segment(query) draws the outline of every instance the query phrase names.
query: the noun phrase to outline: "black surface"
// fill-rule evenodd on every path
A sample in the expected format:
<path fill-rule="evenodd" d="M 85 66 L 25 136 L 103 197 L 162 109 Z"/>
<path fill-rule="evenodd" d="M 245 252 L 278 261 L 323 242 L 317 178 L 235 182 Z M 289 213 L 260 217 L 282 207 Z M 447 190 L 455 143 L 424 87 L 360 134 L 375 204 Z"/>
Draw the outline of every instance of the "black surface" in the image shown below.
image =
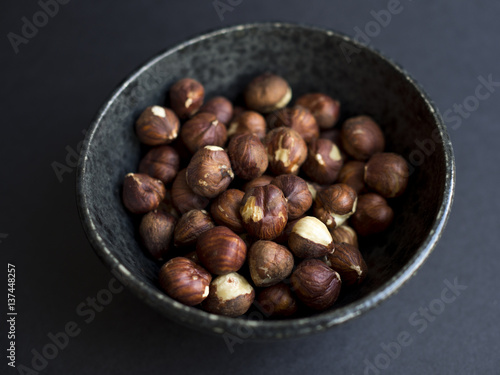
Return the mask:
<path fill-rule="evenodd" d="M 58 180 L 51 163 L 65 163 L 69 148 L 75 149 L 98 108 L 125 76 L 155 53 L 198 33 L 230 24 L 263 20 L 303 22 L 331 28 L 353 35 L 374 19 L 371 11 L 387 10 L 387 1 L 356 2 L 324 1 L 242 1 L 221 21 L 211 1 L 169 2 L 152 1 L 105 4 L 97 1 L 70 2 L 15 54 L 6 36 L 11 31 L 19 34 L 25 17 L 31 18 L 40 8 L 36 3 L 3 2 L 0 8 L 2 44 L 0 103 L 2 110 L 0 209 L 0 254 L 4 276 L 7 262 L 14 263 L 17 271 L 16 364 L 31 367 L 32 356 L 49 342 L 48 334 L 62 331 L 67 323 L 74 320 L 81 331 L 40 372 L 50 374 L 135 373 L 321 373 L 362 374 L 366 369 L 366 360 L 388 367 L 377 372 L 391 374 L 494 374 L 499 372 L 500 326 L 498 232 L 498 162 L 497 141 L 500 134 L 497 121 L 500 87 L 493 88 L 489 98 L 479 102 L 479 107 L 460 121 L 448 115 L 448 127 L 457 157 L 457 191 L 452 216 L 440 244 L 420 271 L 398 294 L 373 311 L 321 335 L 287 342 L 236 344 L 231 354 L 222 338 L 202 335 L 169 322 L 125 291 L 116 294 L 109 305 L 93 317 L 83 313 L 81 304 L 106 287 L 112 277 L 94 254 L 80 227 L 74 196 L 74 168 Z M 500 82 L 498 3 L 462 3 L 401 0 L 402 9 L 370 42 L 402 65 L 420 82 L 444 114 L 476 92 L 480 76 Z M 442 306 L 433 300 L 441 298 L 447 280 L 467 286 L 440 314 L 432 314 L 425 327 L 422 316 L 409 320 L 425 308 Z M 383 345 L 403 337 L 406 331 L 412 342 L 386 363 L 381 355 Z M 1 373 L 14 373 L 2 355 Z M 1 324 L 2 343 L 6 342 L 6 323 Z"/>

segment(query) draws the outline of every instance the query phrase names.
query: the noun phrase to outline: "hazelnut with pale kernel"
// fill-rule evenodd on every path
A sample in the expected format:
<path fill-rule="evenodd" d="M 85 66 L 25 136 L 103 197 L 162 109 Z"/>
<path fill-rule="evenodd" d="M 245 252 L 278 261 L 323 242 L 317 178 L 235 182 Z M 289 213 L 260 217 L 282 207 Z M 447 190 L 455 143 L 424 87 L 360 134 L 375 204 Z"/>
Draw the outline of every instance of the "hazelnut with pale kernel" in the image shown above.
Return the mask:
<path fill-rule="evenodd" d="M 209 100 L 199 109 L 198 113 L 205 113 L 203 112 L 211 113 L 215 115 L 218 121 L 226 125 L 232 119 L 233 115 L 233 106 L 231 102 L 226 98 L 221 96 L 217 96 Z"/>
<path fill-rule="evenodd" d="M 186 170 L 186 179 L 187 183 L 194 193 L 209 198 L 213 198 L 225 191 L 233 179 L 234 175 L 229 158 L 225 151 L 221 147 L 213 146 L 207 146 L 197 151 L 192 158 Z"/>
<path fill-rule="evenodd" d="M 337 122 L 340 115 L 340 102 L 323 93 L 310 93 L 299 97 L 296 101 L 296 105 L 306 107 L 315 118 L 318 125 L 321 129 L 331 129 Z"/>
<path fill-rule="evenodd" d="M 174 216 L 160 210 L 153 210 L 146 214 L 142 219 L 139 228 L 139 233 L 144 245 L 153 258 L 157 260 L 164 260 L 169 250 L 174 230 L 176 224 L 176 220 Z"/>
<path fill-rule="evenodd" d="M 252 280 L 257 287 L 267 287 L 281 282 L 291 274 L 294 264 L 293 255 L 286 247 L 271 241 L 259 240 L 250 247 L 248 254 L 248 261 L 250 273 Z"/>
<path fill-rule="evenodd" d="M 130 173 L 125 176 L 122 195 L 123 202 L 126 208 L 131 212 L 135 214 L 143 214 L 158 208 L 158 207 L 166 195 L 166 190 L 163 182 L 145 174 L 137 173 Z"/>
<path fill-rule="evenodd" d="M 255 296 L 255 292 L 253 288 L 244 277 L 235 272 L 217 277 L 211 282 L 208 297 L 202 302 L 202 308 L 206 311 L 214 314 L 232 317 L 237 317 L 246 313 L 254 301 Z"/>
<path fill-rule="evenodd" d="M 331 231 L 331 233 L 334 243 L 346 243 L 356 247 L 360 247 L 359 246 L 357 235 L 354 229 L 344 223 L 343 225 L 337 227 Z"/>
<path fill-rule="evenodd" d="M 246 105 L 249 109 L 264 113 L 268 113 L 278 109 L 283 108 L 290 102 L 292 95 L 292 91 L 286 80 L 279 76 L 270 73 L 266 73 L 254 78 L 248 85 L 245 90 L 244 95 Z"/>
<path fill-rule="evenodd" d="M 261 176 L 266 170 L 268 166 L 268 159 L 265 147 L 256 135 L 252 134 L 242 134 L 232 138 L 228 146 L 228 153 L 233 171 L 238 177 L 246 180 L 250 180 Z"/>
<path fill-rule="evenodd" d="M 266 136 L 264 140 L 264 144 L 266 148 L 269 161 L 269 168 L 272 173 L 276 175 L 287 174 L 298 174 L 300 168 L 305 161 L 307 156 L 307 145 L 301 136 L 295 131 L 289 128 L 281 127 L 270 131 Z"/>
<path fill-rule="evenodd" d="M 288 244 L 290 249 L 294 255 L 300 258 L 317 258 L 332 253 L 334 250 L 334 243 L 331 235 L 325 224 L 316 218 L 311 216 L 306 216 L 296 222 L 292 229 L 288 239 Z"/>
<path fill-rule="evenodd" d="M 375 193 L 367 193 L 359 197 L 356 212 L 351 218 L 350 222 L 356 232 L 362 236 L 366 236 L 382 232 L 388 228 L 392 222 L 394 217 L 394 213 L 392 209 L 388 204 L 385 198 Z"/>
<path fill-rule="evenodd" d="M 357 160 L 362 161 L 369 159 L 373 154 L 384 151 L 385 145 L 384 135 L 378 124 L 369 116 L 358 116 L 346 120 L 341 129 L 341 139 L 344 150 L 352 157 Z"/>
<path fill-rule="evenodd" d="M 403 194 L 408 184 L 409 176 L 409 169 L 406 160 L 398 154 L 392 153 L 380 153 L 372 156 L 365 166 L 364 180 L 368 186 L 386 198 L 392 198 L 397 197 Z"/>
<path fill-rule="evenodd" d="M 212 277 L 206 270 L 192 261 L 183 257 L 176 257 L 164 264 L 160 270 L 159 277 L 159 282 L 161 286 L 170 297 L 188 306 L 193 306 L 202 302 L 209 294 L 210 287 L 209 287 Z"/>
<path fill-rule="evenodd" d="M 340 291 L 342 282 L 339 274 L 333 270 L 320 260 L 316 259 L 308 259 L 301 262 L 293 273 L 290 279 L 291 280 L 292 290 L 305 305 L 313 309 L 321 311 L 326 309 L 332 306 L 338 298 Z"/>
<path fill-rule="evenodd" d="M 288 220 L 287 203 L 282 191 L 274 185 L 270 184 L 262 187 L 257 187 L 253 188 L 246 193 L 242 200 L 240 211 L 242 218 L 244 227 L 249 234 L 260 239 L 271 240 L 279 236 L 284 229 Z"/>
<path fill-rule="evenodd" d="M 289 286 L 282 282 L 264 289 L 260 292 L 256 300 L 260 308 L 265 315 L 271 317 L 289 317 L 296 313 L 298 307 L 295 298 L 292 293 Z"/>
<path fill-rule="evenodd" d="M 314 214 L 319 219 L 331 230 L 343 224 L 356 210 L 358 198 L 356 192 L 349 186 L 345 184 L 335 184 L 322 191 L 317 194 L 314 205 Z"/>
<path fill-rule="evenodd" d="M 179 120 L 175 113 L 170 109 L 159 106 L 153 106 L 147 108 L 140 116 L 137 121 L 135 127 L 137 136 L 142 143 L 152 146 L 166 144 L 170 143 L 176 139 L 178 135 L 180 124 Z"/>
<path fill-rule="evenodd" d="M 367 274 L 367 266 L 360 252 L 357 247 L 344 243 L 336 243 L 334 253 L 327 255 L 326 258 L 325 263 L 339 274 L 342 280 L 343 284 L 348 286 L 362 283 Z"/>
<path fill-rule="evenodd" d="M 346 184 L 352 187 L 356 192 L 358 194 L 365 190 L 364 174 L 365 172 L 365 163 L 360 161 L 347 161 L 342 168 L 339 175 L 338 182 Z"/>
<path fill-rule="evenodd" d="M 217 119 L 215 114 L 210 113 L 199 113 L 184 124 L 181 128 L 180 136 L 182 141 L 192 154 L 194 153 L 203 147 L 209 145 L 222 146 L 226 143 L 227 137 L 227 133 L 225 125 Z"/>
<path fill-rule="evenodd" d="M 313 115 L 304 107 L 297 106 L 289 108 L 284 108 L 278 111 L 271 113 L 267 118 L 267 123 L 270 129 L 273 129 L 281 127 L 287 127 L 292 129 L 301 135 L 304 140 L 308 143 L 319 137 L 319 128 Z"/>
<path fill-rule="evenodd" d="M 313 200 L 307 184 L 302 178 L 291 174 L 287 174 L 276 177 L 270 182 L 279 188 L 283 193 L 287 200 L 288 214 L 288 219 L 293 220 L 302 216 L 312 205 Z"/>
<path fill-rule="evenodd" d="M 302 167 L 302 169 L 312 181 L 320 184 L 329 185 L 335 182 L 338 177 L 343 164 L 343 160 L 339 149 L 336 144 L 326 139 L 314 139 L 309 145 L 307 158 Z"/>
<path fill-rule="evenodd" d="M 180 119 L 185 119 L 191 117 L 198 111 L 203 104 L 204 96 L 204 88 L 202 84 L 196 80 L 191 78 L 184 78 L 173 84 L 170 89 L 170 106 Z"/>
<path fill-rule="evenodd" d="M 257 112 L 253 111 L 243 111 L 243 112 L 234 117 L 228 126 L 228 130 L 227 133 L 229 137 L 233 137 L 242 134 L 254 134 L 258 136 L 261 140 L 265 137 L 266 133 L 267 126 L 266 121 L 262 115 Z"/>
<path fill-rule="evenodd" d="M 161 180 L 166 185 L 173 181 L 179 169 L 179 156 L 176 150 L 169 146 L 159 146 L 152 149 L 144 156 L 139 165 L 139 172 L 150 175 L 152 177 Z"/>
<path fill-rule="evenodd" d="M 174 234 L 174 246 L 187 246 L 194 245 L 201 234 L 215 227 L 215 225 L 210 216 L 205 210 L 193 209 L 183 214 L 175 227 Z"/>
<path fill-rule="evenodd" d="M 242 233 L 245 231 L 242 223 L 242 219 L 239 210 L 240 210 L 241 202 L 245 193 L 242 191 L 235 189 L 228 189 L 213 200 L 211 204 L 210 211 L 213 218 L 216 223 L 227 227 L 236 233 Z"/>

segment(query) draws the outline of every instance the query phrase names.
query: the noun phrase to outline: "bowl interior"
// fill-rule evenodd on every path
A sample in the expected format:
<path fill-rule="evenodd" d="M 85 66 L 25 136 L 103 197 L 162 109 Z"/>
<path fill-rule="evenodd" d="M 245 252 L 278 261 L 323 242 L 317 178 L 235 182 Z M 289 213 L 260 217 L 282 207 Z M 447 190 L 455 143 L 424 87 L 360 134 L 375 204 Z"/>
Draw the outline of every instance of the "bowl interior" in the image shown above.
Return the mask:
<path fill-rule="evenodd" d="M 162 54 L 144 66 L 121 86 L 101 111 L 86 140 L 82 154 L 78 179 L 79 206 L 86 231 L 98 254 L 141 297 L 173 319 L 215 332 L 232 331 L 242 323 L 254 327 L 253 337 L 286 337 L 308 333 L 338 323 L 358 314 L 377 303 L 398 288 L 415 270 L 432 250 L 447 217 L 453 188 L 453 159 L 447 134 L 433 108 L 404 72 L 378 54 L 333 32 L 292 25 L 264 24 L 235 27 L 200 37 Z M 134 133 L 134 122 L 145 107 L 155 104 L 165 104 L 169 86 L 178 79 L 188 76 L 195 78 L 204 84 L 207 96 L 224 95 L 234 100 L 240 100 L 239 94 L 253 76 L 270 70 L 286 78 L 292 87 L 295 98 L 304 93 L 316 91 L 323 92 L 341 101 L 343 119 L 363 113 L 372 116 L 382 127 L 387 139 L 387 149 L 403 155 L 411 164 L 411 178 L 407 192 L 394 202 L 396 214 L 395 223 L 385 234 L 362 241 L 362 247 L 369 269 L 368 278 L 357 291 L 342 296 L 333 310 L 312 317 L 283 322 L 263 322 L 215 317 L 198 310 L 180 305 L 163 294 L 156 283 L 159 265 L 144 254 L 136 235 L 137 219 L 125 210 L 121 202 L 121 187 L 124 175 L 136 170 L 143 151 Z"/>

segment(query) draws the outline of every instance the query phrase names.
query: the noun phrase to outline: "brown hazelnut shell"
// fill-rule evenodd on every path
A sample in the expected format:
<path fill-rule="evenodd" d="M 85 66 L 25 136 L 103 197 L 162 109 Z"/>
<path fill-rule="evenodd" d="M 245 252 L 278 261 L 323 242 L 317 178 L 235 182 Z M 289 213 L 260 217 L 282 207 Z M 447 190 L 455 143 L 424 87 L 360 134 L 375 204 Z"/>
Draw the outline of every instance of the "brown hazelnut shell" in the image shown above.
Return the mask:
<path fill-rule="evenodd" d="M 266 175 L 262 175 L 262 176 L 255 178 L 252 180 L 246 183 L 243 187 L 243 189 L 245 193 L 247 192 L 254 187 L 263 186 L 269 185 L 274 178 L 273 176 Z"/>
<path fill-rule="evenodd" d="M 152 257 L 157 260 L 165 259 L 165 257 L 170 247 L 176 222 L 175 217 L 161 210 L 153 210 L 142 217 L 139 229 L 139 233 L 144 245 Z"/>
<path fill-rule="evenodd" d="M 298 307 L 294 296 L 291 291 L 289 286 L 282 282 L 264 289 L 258 294 L 257 301 L 261 310 L 267 317 L 289 317 L 296 313 Z"/>
<path fill-rule="evenodd" d="M 266 170 L 268 166 L 268 159 L 266 149 L 258 137 L 253 134 L 241 134 L 232 138 L 228 146 L 228 153 L 233 171 L 238 177 L 246 180 L 250 180 L 261 176 Z"/>
<path fill-rule="evenodd" d="M 155 209 L 160 205 L 166 194 L 166 190 L 164 184 L 159 180 L 153 178 L 145 174 L 137 173 L 130 173 L 125 176 L 123 187 L 122 197 L 125 207 L 131 212 L 135 214 L 143 214 Z"/>
<path fill-rule="evenodd" d="M 267 120 L 268 127 L 271 129 L 275 129 L 281 127 L 287 127 L 292 129 L 301 135 L 305 142 L 308 143 L 319 137 L 319 128 L 314 117 L 307 108 L 299 106 L 288 108 L 284 108 L 268 115 Z"/>
<path fill-rule="evenodd" d="M 349 161 L 345 163 L 340 171 L 338 182 L 346 184 L 352 187 L 356 191 L 357 195 L 366 190 L 364 179 L 365 167 L 365 163 L 361 161 Z"/>
<path fill-rule="evenodd" d="M 177 152 L 174 148 L 164 145 L 166 146 L 160 146 L 153 148 L 144 156 L 139 165 L 139 173 L 147 174 L 154 178 L 161 180 L 166 185 L 173 181 L 179 169 L 179 156 Z"/>
<path fill-rule="evenodd" d="M 153 146 L 170 143 L 176 139 L 178 135 L 180 125 L 180 121 L 174 112 L 170 109 L 158 106 L 153 106 L 147 108 L 140 116 L 135 124 L 136 134 L 141 142 L 148 145 Z"/>
<path fill-rule="evenodd" d="M 334 252 L 326 256 L 326 264 L 334 270 L 339 273 L 340 276 L 344 285 L 353 285 L 362 283 L 367 274 L 367 266 L 360 252 L 357 247 L 344 243 L 336 243 Z"/>
<path fill-rule="evenodd" d="M 243 233 L 245 230 L 242 223 L 242 219 L 239 210 L 240 210 L 241 202 L 245 193 L 243 191 L 235 189 L 228 189 L 213 200 L 211 204 L 210 211 L 213 218 L 216 223 L 227 227 L 236 233 Z"/>
<path fill-rule="evenodd" d="M 256 77 L 249 83 L 244 92 L 244 97 L 246 105 L 249 109 L 257 111 L 257 112 L 266 113 L 285 107 L 291 99 L 292 95 L 291 89 L 287 82 L 281 77 L 270 73 L 266 73 Z"/>
<path fill-rule="evenodd" d="M 227 133 L 229 137 L 232 137 L 243 134 L 254 134 L 262 140 L 266 134 L 267 126 L 265 118 L 260 114 L 254 111 L 243 111 L 243 112 L 234 117 L 228 126 Z"/>
<path fill-rule="evenodd" d="M 171 194 L 171 198 L 173 206 L 182 214 L 189 211 L 193 209 L 203 209 L 207 207 L 210 202 L 208 198 L 199 195 L 193 192 L 193 191 L 188 185 L 186 179 L 186 169 L 182 169 L 177 175 L 172 185 Z"/>
<path fill-rule="evenodd" d="M 281 175 L 273 179 L 271 183 L 279 188 L 283 193 L 287 200 L 288 214 L 288 219 L 293 220 L 302 216 L 312 206 L 313 200 L 307 184 L 302 178 L 291 174 Z"/>
<path fill-rule="evenodd" d="M 215 225 L 210 216 L 205 210 L 193 209 L 183 214 L 175 227 L 174 234 L 174 246 L 188 246 L 196 244 L 197 239 L 202 233 L 215 227 Z"/>
<path fill-rule="evenodd" d="M 204 88 L 202 84 L 196 80 L 191 78 L 185 78 L 178 81 L 171 86 L 169 94 L 170 94 L 170 106 L 180 119 L 185 119 L 191 117 L 198 111 L 203 104 L 204 96 Z"/>
<path fill-rule="evenodd" d="M 358 116 L 346 120 L 343 125 L 341 131 L 341 140 L 344 150 L 353 158 L 360 161 L 365 161 L 375 154 L 383 151 L 385 147 L 385 140 L 384 135 L 378 124 L 369 116 Z"/>
<path fill-rule="evenodd" d="M 339 149 L 336 144 L 326 139 L 315 139 L 309 143 L 308 154 L 307 158 L 302 167 L 302 169 L 311 180 L 319 184 L 328 185 L 333 184 L 337 179 L 343 164 L 342 156 Z"/>
<path fill-rule="evenodd" d="M 264 140 L 264 144 L 266 148 L 269 161 L 269 169 L 274 175 L 289 174 L 298 174 L 300 168 L 305 161 L 307 156 L 307 146 L 301 135 L 292 129 L 284 127 L 280 127 L 270 131 L 266 136 Z"/>
<path fill-rule="evenodd" d="M 206 112 L 204 113 L 199 113 L 185 123 L 181 126 L 180 136 L 183 142 L 190 152 L 194 153 L 205 146 L 209 145 L 220 146 L 224 146 L 227 140 L 227 133 L 225 125 L 217 119 L 216 115 Z"/>
<path fill-rule="evenodd" d="M 383 197 L 375 193 L 368 193 L 360 196 L 358 202 L 356 213 L 351 217 L 350 222 L 355 231 L 362 236 L 366 236 L 382 232 L 388 228 L 392 222 L 394 217 L 394 212 Z"/>
<path fill-rule="evenodd" d="M 217 96 L 209 100 L 199 109 L 198 113 L 202 113 L 205 112 L 214 114 L 219 122 L 223 123 L 225 125 L 229 123 L 233 116 L 233 106 L 231 102 L 226 98 L 221 96 Z"/>
<path fill-rule="evenodd" d="M 386 198 L 392 198 L 397 197 L 403 194 L 407 187 L 409 178 L 409 169 L 406 160 L 398 154 L 392 153 L 380 153 L 372 156 L 365 166 L 365 170 L 364 179 L 367 185 L 378 193 Z"/>
<path fill-rule="evenodd" d="M 337 227 L 331 231 L 331 233 L 334 243 L 346 243 L 359 248 L 358 238 L 355 230 L 349 226 L 345 224 Z"/>
<path fill-rule="evenodd" d="M 296 105 L 302 106 L 308 109 L 315 118 L 318 125 L 321 129 L 331 129 L 337 122 L 340 115 L 340 102 L 323 93 L 309 93 L 299 97 L 296 101 Z"/>
<path fill-rule="evenodd" d="M 357 194 L 351 187 L 345 184 L 335 184 L 319 192 L 316 197 L 313 211 L 316 217 L 326 224 L 329 229 L 332 230 L 337 226 L 341 225 L 356 211 L 357 203 Z"/>
<path fill-rule="evenodd" d="M 250 273 L 252 280 L 257 287 L 267 287 L 278 283 L 282 281 L 290 275 L 293 269 L 294 263 L 294 259 L 292 254 L 287 248 L 272 241 L 259 240 L 250 247 L 248 254 L 248 261 Z"/>

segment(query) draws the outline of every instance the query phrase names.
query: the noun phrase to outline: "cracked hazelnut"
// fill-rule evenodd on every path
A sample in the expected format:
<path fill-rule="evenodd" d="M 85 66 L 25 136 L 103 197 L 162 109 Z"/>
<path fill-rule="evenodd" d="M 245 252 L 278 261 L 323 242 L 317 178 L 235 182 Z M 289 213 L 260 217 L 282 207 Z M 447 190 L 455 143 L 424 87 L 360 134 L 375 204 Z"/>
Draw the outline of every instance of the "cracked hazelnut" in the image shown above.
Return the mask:
<path fill-rule="evenodd" d="M 272 317 L 288 317 L 296 313 L 297 309 L 297 304 L 289 286 L 284 283 L 280 283 L 263 289 L 257 297 L 257 302 L 265 315 Z"/>
<path fill-rule="evenodd" d="M 144 245 L 153 258 L 157 260 L 165 259 L 165 257 L 170 247 L 176 222 L 175 217 L 167 213 L 160 210 L 153 210 L 146 214 L 142 219 L 139 228 L 139 233 Z"/>
<path fill-rule="evenodd" d="M 228 274 L 216 277 L 210 284 L 209 294 L 202 304 L 202 308 L 206 311 L 214 314 L 232 317 L 237 317 L 242 315 L 248 311 L 254 300 L 255 296 L 255 291 L 245 278 L 237 273 L 233 272 Z"/>
<path fill-rule="evenodd" d="M 365 166 L 364 180 L 368 186 L 386 198 L 390 198 L 397 197 L 403 194 L 408 184 L 409 176 L 409 171 L 407 163 L 405 159 L 399 155 L 394 153 L 380 153 L 372 156 Z"/>
<path fill-rule="evenodd" d="M 341 139 L 344 150 L 355 159 L 361 161 L 368 160 L 373 154 L 384 151 L 385 143 L 384 134 L 376 122 L 370 116 L 358 116 L 346 120 L 341 129 Z"/>
<path fill-rule="evenodd" d="M 263 116 L 258 113 L 254 111 L 244 111 L 238 115 L 234 117 L 230 124 L 229 124 L 227 133 L 229 137 L 233 137 L 242 134 L 254 134 L 262 140 L 265 136 L 267 127 L 266 121 Z"/>
<path fill-rule="evenodd" d="M 315 216 L 321 220 L 331 230 L 338 226 L 342 225 L 356 210 L 357 202 L 357 194 L 351 187 L 345 184 L 335 184 L 318 193 L 315 200 L 314 209 Z"/>
<path fill-rule="evenodd" d="M 207 146 L 197 151 L 192 158 L 187 168 L 186 175 L 186 181 L 194 193 L 208 198 L 214 198 L 222 192 L 226 190 L 234 177 L 229 158 L 225 151 L 221 147 L 213 146 Z"/>
<path fill-rule="evenodd" d="M 351 224 L 356 232 L 361 236 L 365 236 L 382 232 L 388 228 L 392 222 L 394 217 L 394 212 L 383 197 L 374 193 L 370 193 L 359 196 L 356 212 L 351 219 Z"/>
<path fill-rule="evenodd" d="M 214 274 L 221 275 L 237 271 L 241 268 L 245 261 L 247 252 L 247 248 L 245 242 L 236 234 L 227 227 L 219 226 L 202 233 L 198 238 L 196 249 L 197 255 L 200 261 L 207 270 Z"/>
<path fill-rule="evenodd" d="M 273 129 L 281 127 L 287 127 L 292 129 L 301 135 L 304 141 L 308 143 L 319 137 L 319 128 L 313 115 L 305 108 L 300 106 L 296 106 L 291 108 L 284 108 L 278 111 L 271 113 L 267 118 L 267 122 L 270 129 Z"/>
<path fill-rule="evenodd" d="M 307 216 L 297 221 L 293 227 L 288 239 L 288 244 L 290 249 L 294 255 L 300 258 L 317 258 L 332 253 L 334 250 L 334 243 L 331 235 L 325 224 L 316 218 L 311 216 Z"/>
<path fill-rule="evenodd" d="M 193 209 L 202 209 L 207 207 L 209 203 L 209 199 L 194 193 L 192 189 L 188 185 L 186 179 L 186 169 L 182 169 L 177 175 L 172 185 L 171 194 L 171 198 L 173 206 L 182 214 L 189 211 Z"/>
<path fill-rule="evenodd" d="M 250 109 L 263 113 L 267 113 L 285 107 L 291 99 L 292 95 L 292 91 L 289 85 L 282 77 L 269 73 L 265 73 L 253 79 L 246 88 L 244 95 L 246 106 Z"/>
<path fill-rule="evenodd" d="M 321 129 L 328 129 L 333 127 L 338 121 L 340 114 L 340 102 L 331 98 L 330 96 L 320 93 L 310 93 L 299 97 L 296 101 L 296 105 L 302 106 L 308 109 L 315 118 L 318 125 Z"/>
<path fill-rule="evenodd" d="M 170 297 L 186 305 L 191 306 L 199 304 L 208 296 L 210 287 L 209 286 L 212 279 L 211 275 L 204 269 L 187 258 L 181 257 L 176 257 L 164 264 L 160 270 L 159 277 L 159 282 L 161 286 Z"/>
<path fill-rule="evenodd" d="M 180 136 L 183 142 L 190 152 L 194 153 L 205 146 L 209 145 L 222 146 L 226 143 L 227 137 L 227 133 L 225 125 L 217 119 L 215 115 L 211 113 L 199 113 L 185 123 L 181 128 Z"/>
<path fill-rule="evenodd" d="M 248 253 L 248 262 L 251 277 L 256 287 L 267 287 L 278 283 L 282 281 L 290 275 L 294 265 L 294 261 L 292 253 L 285 247 L 276 243 L 271 241 L 259 240 L 252 245 Z"/>
<path fill-rule="evenodd" d="M 272 176 L 267 175 L 263 175 L 261 176 L 256 178 L 248 182 L 243 186 L 243 190 L 246 192 L 255 187 L 268 185 L 275 178 Z"/>
<path fill-rule="evenodd" d="M 352 187 L 356 192 L 358 194 L 365 190 L 364 174 L 365 172 L 365 163 L 360 161 L 350 161 L 345 163 L 341 170 L 339 175 L 338 182 L 346 184 Z"/>
<path fill-rule="evenodd" d="M 344 285 L 349 285 L 360 284 L 365 279 L 367 272 L 367 266 L 358 248 L 346 243 L 336 243 L 334 253 L 326 256 L 326 264 L 339 274 Z"/>
<path fill-rule="evenodd" d="M 287 202 L 281 190 L 277 187 L 273 185 L 265 185 L 267 186 L 253 188 L 246 193 L 242 200 L 241 204 L 240 213 L 242 217 L 244 227 L 249 234 L 260 239 L 271 240 L 279 236 L 284 229 L 288 220 L 287 207 Z"/>
<path fill-rule="evenodd" d="M 174 246 L 187 246 L 194 245 L 201 234 L 215 227 L 214 223 L 209 215 L 205 210 L 193 209 L 183 214 L 175 227 L 174 234 Z"/>
<path fill-rule="evenodd" d="M 307 184 L 302 178 L 291 174 L 278 176 L 271 181 L 271 183 L 279 188 L 283 193 L 287 200 L 288 216 L 288 220 L 293 220 L 302 216 L 312 205 L 313 200 Z"/>
<path fill-rule="evenodd" d="M 153 106 L 147 108 L 139 117 L 135 125 L 137 136 L 142 143 L 152 146 L 171 143 L 178 135 L 180 124 L 179 120 L 174 112 L 167 108 L 159 106 Z"/>
<path fill-rule="evenodd" d="M 240 210 L 241 202 L 245 193 L 242 191 L 235 189 L 228 189 L 212 201 L 210 211 L 213 218 L 216 223 L 227 227 L 236 233 L 242 233 L 245 231 L 243 227 L 242 220 L 239 210 Z"/>
<path fill-rule="evenodd" d="M 135 214 L 144 214 L 157 208 L 166 195 L 166 190 L 163 183 L 159 180 L 153 178 L 145 174 L 137 173 L 130 173 L 125 176 L 122 195 L 124 206 L 131 212 Z"/>
<path fill-rule="evenodd" d="M 345 224 L 337 227 L 331 231 L 331 233 L 334 243 L 346 243 L 356 247 L 359 247 L 357 235 L 353 228 Z"/>
<path fill-rule="evenodd" d="M 204 88 L 202 84 L 196 80 L 189 78 L 184 78 L 173 84 L 170 89 L 170 106 L 180 119 L 185 119 L 194 115 L 199 110 L 203 103 L 204 97 Z"/>
<path fill-rule="evenodd" d="M 292 290 L 305 305 L 316 310 L 324 310 L 332 306 L 337 299 L 341 288 L 341 280 L 340 275 L 318 259 L 308 259 L 301 262 L 291 276 L 291 280 Z"/>
<path fill-rule="evenodd" d="M 179 156 L 175 149 L 169 146 L 159 146 L 152 149 L 144 156 L 139 165 L 139 172 L 142 173 L 147 174 L 152 177 L 160 180 L 166 185 L 173 181 L 179 169 Z"/>
<path fill-rule="evenodd" d="M 334 183 L 338 177 L 343 164 L 343 160 L 339 149 L 334 143 L 326 139 L 317 139 L 310 142 L 308 150 L 308 155 L 306 160 L 302 167 L 302 169 L 312 181 L 320 184 L 329 185 Z"/>
<path fill-rule="evenodd" d="M 301 136 L 295 131 L 289 128 L 283 127 L 282 127 L 269 131 L 264 140 L 269 160 L 269 168 L 273 174 L 277 175 L 286 174 L 298 174 L 299 169 L 304 162 L 307 156 L 307 147 L 305 142 Z"/>
<path fill-rule="evenodd" d="M 232 138 L 228 146 L 228 153 L 233 171 L 239 177 L 246 180 L 250 180 L 261 176 L 266 170 L 268 166 L 268 159 L 265 147 L 256 135 L 252 134 L 242 134 Z"/>
<path fill-rule="evenodd" d="M 233 106 L 231 102 L 226 98 L 221 96 L 217 96 L 209 100 L 200 108 L 198 113 L 205 113 L 203 112 L 211 113 L 215 115 L 218 121 L 226 125 L 232 119 L 233 115 Z"/>

